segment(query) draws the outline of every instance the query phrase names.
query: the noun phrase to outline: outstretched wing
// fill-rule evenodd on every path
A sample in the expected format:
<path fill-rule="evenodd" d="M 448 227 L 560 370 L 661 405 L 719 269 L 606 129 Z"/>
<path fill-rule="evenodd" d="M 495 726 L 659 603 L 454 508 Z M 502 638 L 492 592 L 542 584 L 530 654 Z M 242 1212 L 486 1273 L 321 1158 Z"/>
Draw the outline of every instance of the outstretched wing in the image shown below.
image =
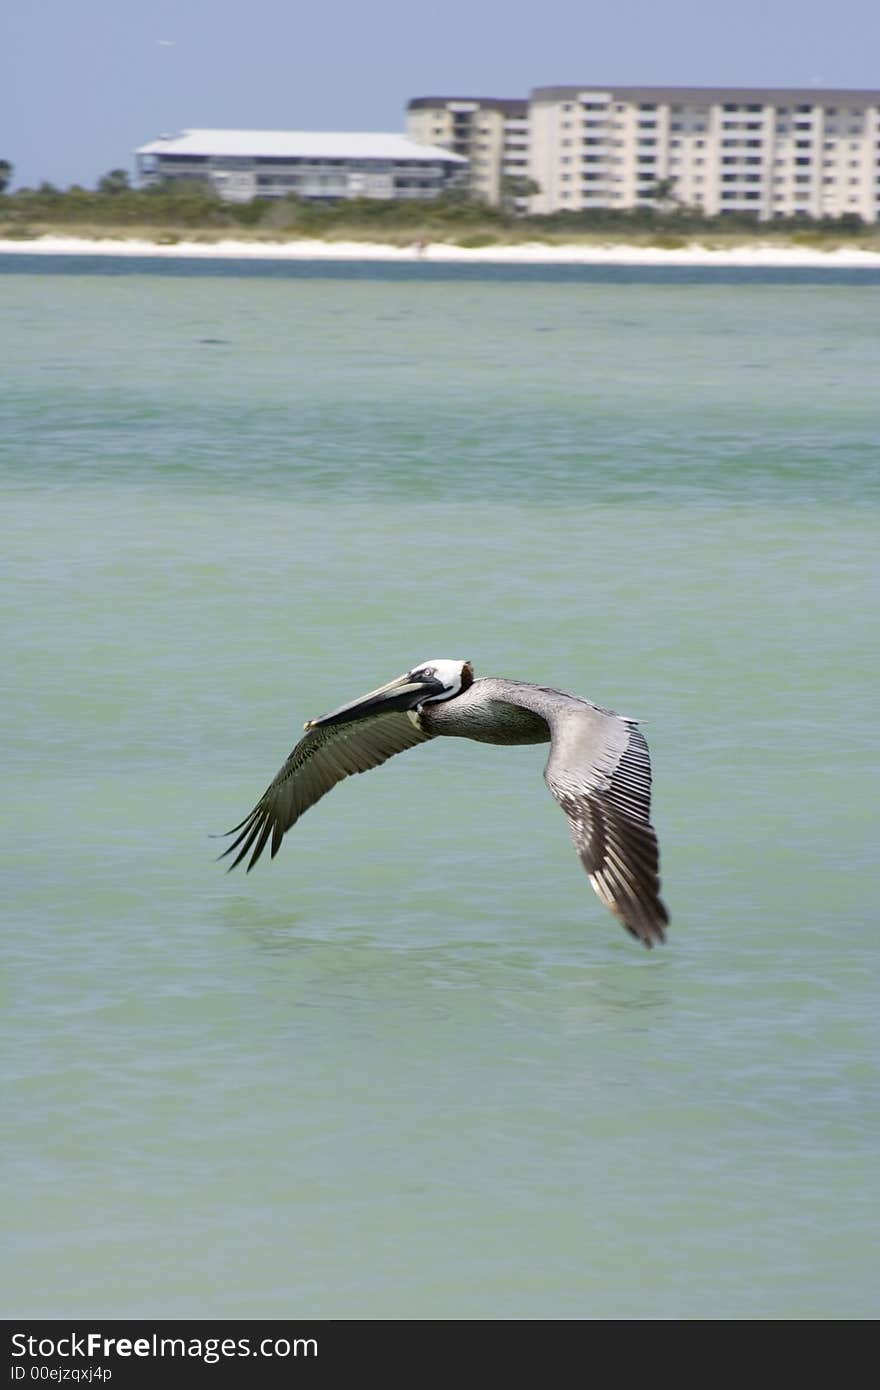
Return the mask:
<path fill-rule="evenodd" d="M 650 820 L 651 767 L 647 743 L 635 722 L 581 701 L 565 700 L 548 718 L 551 734 L 551 752 L 545 770 L 545 780 L 567 817 L 575 846 L 598 897 L 647 948 L 664 940 L 668 914 L 660 896 L 658 841 Z"/>
<path fill-rule="evenodd" d="M 238 851 L 230 867 L 234 869 L 251 850 L 248 872 L 255 866 L 271 836 L 271 858 L 276 855 L 284 835 L 307 810 L 338 783 L 350 775 L 364 772 L 380 765 L 393 755 L 428 740 L 431 736 L 418 727 L 406 712 L 389 712 L 351 723 L 317 727 L 307 732 L 294 749 L 251 813 L 227 834 L 237 836 L 221 858 Z"/>

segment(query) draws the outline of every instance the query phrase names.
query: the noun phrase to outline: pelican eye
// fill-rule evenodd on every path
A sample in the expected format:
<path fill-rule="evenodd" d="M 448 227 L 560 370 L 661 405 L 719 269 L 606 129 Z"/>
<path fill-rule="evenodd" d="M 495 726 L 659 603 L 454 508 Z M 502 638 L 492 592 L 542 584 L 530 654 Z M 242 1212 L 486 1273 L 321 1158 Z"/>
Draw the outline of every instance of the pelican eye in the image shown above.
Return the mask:
<path fill-rule="evenodd" d="M 415 673 L 418 677 L 431 678 L 436 675 L 436 670 L 432 667 L 426 667 L 421 669 Z"/>

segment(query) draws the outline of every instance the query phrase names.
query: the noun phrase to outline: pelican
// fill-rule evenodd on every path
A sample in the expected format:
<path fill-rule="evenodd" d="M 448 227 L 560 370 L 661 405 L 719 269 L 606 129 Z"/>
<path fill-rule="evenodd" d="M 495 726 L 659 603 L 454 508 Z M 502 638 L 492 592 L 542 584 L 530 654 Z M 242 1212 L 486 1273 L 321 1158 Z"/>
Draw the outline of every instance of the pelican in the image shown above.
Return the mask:
<path fill-rule="evenodd" d="M 566 816 L 575 847 L 598 897 L 632 935 L 649 948 L 664 940 L 668 914 L 660 896 L 658 840 L 649 819 L 651 770 L 648 747 L 636 721 L 557 689 L 500 678 L 475 678 L 471 661 L 437 659 L 423 662 L 380 688 L 305 724 L 306 731 L 250 814 L 227 834 L 236 838 L 220 858 L 237 851 L 230 870 L 249 855 L 248 872 L 254 867 L 271 838 L 271 858 L 276 856 L 284 835 L 311 806 L 347 776 L 377 767 L 395 754 L 439 736 L 456 736 L 499 745 L 551 744 L 543 777 Z"/>

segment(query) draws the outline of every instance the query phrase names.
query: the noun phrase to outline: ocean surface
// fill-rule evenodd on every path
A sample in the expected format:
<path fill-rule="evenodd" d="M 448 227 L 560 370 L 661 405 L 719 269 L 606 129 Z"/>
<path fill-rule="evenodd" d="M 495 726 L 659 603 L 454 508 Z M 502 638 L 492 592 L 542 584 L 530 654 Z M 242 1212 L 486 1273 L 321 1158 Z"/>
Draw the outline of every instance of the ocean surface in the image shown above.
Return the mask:
<path fill-rule="evenodd" d="M 529 1319 L 870 1319 L 880 1312 L 876 628 L 880 445 L 880 274 L 144 262 L 15 256 L 0 260 L 0 491 L 3 1002 L 4 1316 Z M 299 736 L 303 722 L 433 656 L 471 657 L 478 671 L 557 685 L 642 719 L 652 752 L 669 943 L 649 954 L 627 936 L 594 897 L 541 775 L 546 752 L 440 740 L 336 789 L 289 834 L 276 861 L 227 876 L 212 839 L 245 816 Z"/>

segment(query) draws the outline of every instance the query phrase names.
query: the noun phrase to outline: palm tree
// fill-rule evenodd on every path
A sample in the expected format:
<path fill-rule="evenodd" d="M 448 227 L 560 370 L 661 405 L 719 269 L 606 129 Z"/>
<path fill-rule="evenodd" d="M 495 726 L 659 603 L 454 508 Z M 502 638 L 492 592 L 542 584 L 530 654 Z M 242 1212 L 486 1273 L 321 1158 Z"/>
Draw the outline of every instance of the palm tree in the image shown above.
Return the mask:
<path fill-rule="evenodd" d="M 519 202 L 541 193 L 540 185 L 530 177 L 518 175 L 502 175 L 500 182 L 500 193 L 501 205 L 504 212 L 510 214 L 515 214 L 520 211 Z"/>
<path fill-rule="evenodd" d="M 665 211 L 678 205 L 679 200 L 675 192 L 675 177 L 665 177 L 657 180 L 644 196 L 651 198 L 659 206 Z"/>

